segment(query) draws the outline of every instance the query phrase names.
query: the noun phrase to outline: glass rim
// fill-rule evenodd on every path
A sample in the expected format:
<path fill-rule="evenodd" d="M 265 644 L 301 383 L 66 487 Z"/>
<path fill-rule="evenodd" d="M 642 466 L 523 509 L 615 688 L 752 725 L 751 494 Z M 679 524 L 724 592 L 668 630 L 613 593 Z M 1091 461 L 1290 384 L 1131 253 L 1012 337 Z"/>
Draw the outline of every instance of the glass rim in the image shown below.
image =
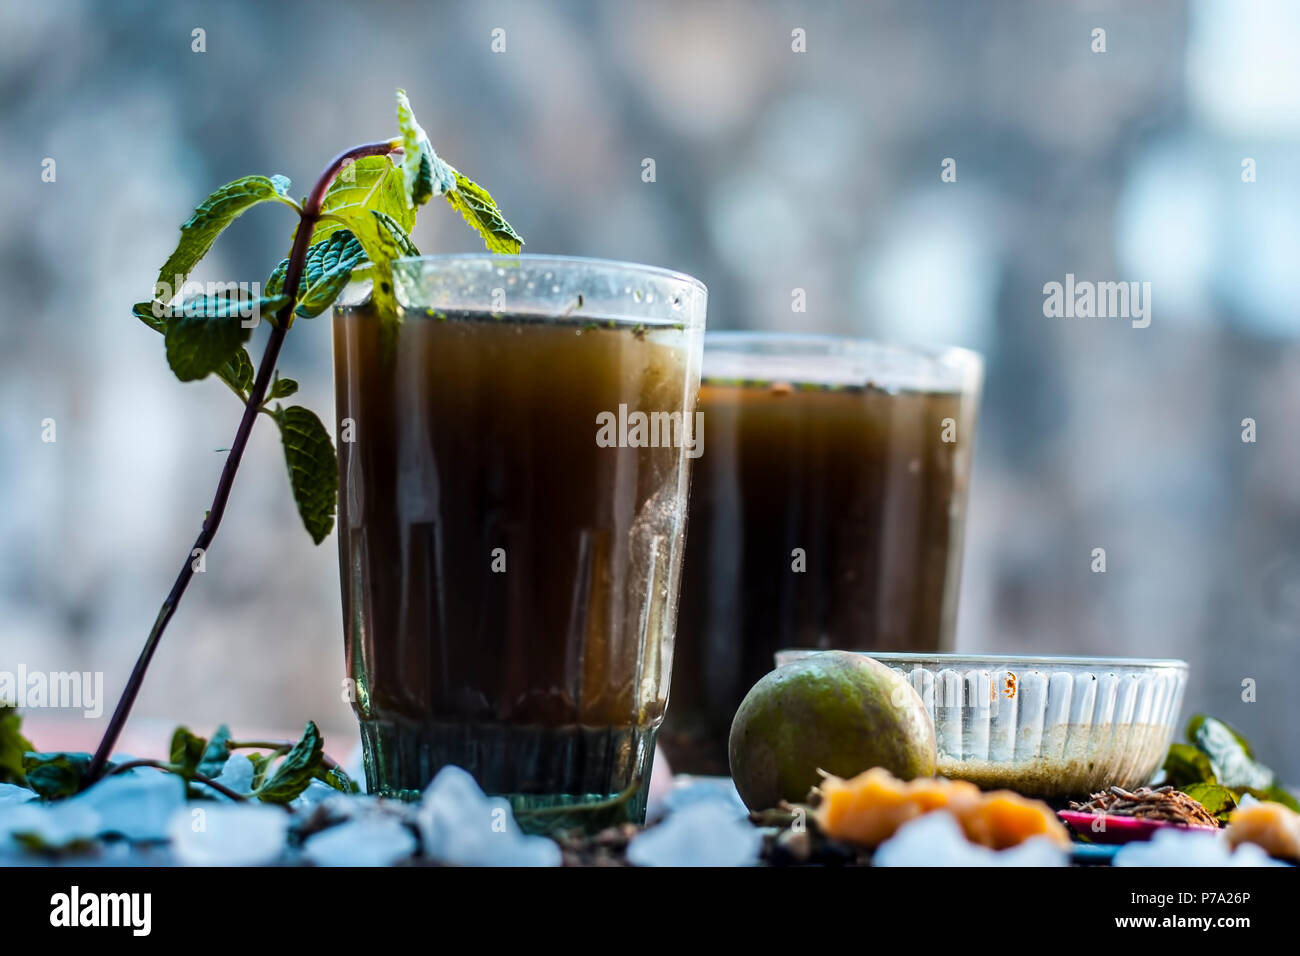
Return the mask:
<path fill-rule="evenodd" d="M 935 662 L 972 665 L 982 663 L 1027 666 L 1153 667 L 1161 667 L 1188 670 L 1190 665 L 1181 659 L 1060 655 L 975 654 L 934 652 L 874 652 L 866 650 L 847 650 L 848 653 L 862 654 L 882 662 Z M 774 658 L 792 655 L 800 657 L 824 652 L 831 649 L 807 648 L 783 648 L 774 653 Z"/>
<path fill-rule="evenodd" d="M 508 265 L 513 262 L 524 263 L 534 266 L 576 267 L 580 266 L 611 272 L 621 272 L 653 276 L 683 283 L 707 295 L 707 287 L 703 281 L 687 273 L 665 267 L 608 258 L 531 253 L 505 254 L 486 252 L 469 253 L 427 254 L 400 257 L 393 260 L 394 267 L 446 264 L 480 261 L 496 267 Z"/>
<path fill-rule="evenodd" d="M 935 360 L 950 360 L 978 368 L 984 366 L 984 356 L 973 348 L 953 345 L 917 343 L 895 340 L 837 334 L 776 330 L 752 330 L 706 329 L 704 337 L 705 350 L 732 347 L 739 351 L 739 346 L 769 342 L 781 345 L 800 344 L 825 348 L 865 347 L 892 351 Z"/>

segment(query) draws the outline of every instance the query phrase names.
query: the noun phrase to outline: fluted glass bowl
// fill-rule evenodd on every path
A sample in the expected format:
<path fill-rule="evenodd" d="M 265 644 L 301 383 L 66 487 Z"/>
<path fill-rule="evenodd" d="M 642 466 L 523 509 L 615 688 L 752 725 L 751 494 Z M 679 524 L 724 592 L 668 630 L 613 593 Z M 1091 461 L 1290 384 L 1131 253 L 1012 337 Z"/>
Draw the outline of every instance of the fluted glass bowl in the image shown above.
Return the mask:
<path fill-rule="evenodd" d="M 1008 788 L 1027 795 L 1059 799 L 1089 794 L 1113 785 L 1128 788 L 1146 784 L 1162 764 L 1177 723 L 1187 677 L 1187 665 L 1184 661 L 1147 659 L 891 653 L 866 654 L 904 675 L 921 697 L 935 724 L 940 775 L 973 782 L 984 788 Z M 776 653 L 777 666 L 821 651 L 793 648 Z"/>

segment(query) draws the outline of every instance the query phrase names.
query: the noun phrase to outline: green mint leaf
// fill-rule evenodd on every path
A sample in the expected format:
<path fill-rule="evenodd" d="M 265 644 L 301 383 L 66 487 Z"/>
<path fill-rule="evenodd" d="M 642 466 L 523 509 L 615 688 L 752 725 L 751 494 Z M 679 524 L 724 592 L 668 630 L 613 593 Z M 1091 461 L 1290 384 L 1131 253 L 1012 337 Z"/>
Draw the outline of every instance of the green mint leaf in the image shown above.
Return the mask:
<path fill-rule="evenodd" d="M 305 527 L 315 543 L 320 544 L 331 531 L 334 521 L 338 479 L 336 455 L 329 434 L 317 416 L 307 408 L 300 406 L 276 409 L 275 417 L 280 429 L 293 495 Z"/>
<path fill-rule="evenodd" d="M 155 298 L 165 303 L 173 300 L 196 265 L 209 250 L 216 239 L 235 219 L 257 204 L 268 201 L 281 201 L 294 205 L 284 192 L 288 187 L 288 180 L 283 177 L 248 176 L 224 185 L 207 197 L 181 227 L 181 237 L 177 246 L 162 267 L 155 285 Z"/>
<path fill-rule="evenodd" d="M 323 754 L 323 740 L 314 722 L 308 721 L 303 736 L 276 766 L 269 771 L 269 776 L 254 792 L 255 797 L 265 802 L 287 803 L 299 796 L 317 774 L 321 766 Z"/>
<path fill-rule="evenodd" d="M 1186 731 L 1187 739 L 1190 743 L 1196 743 L 1197 733 L 1206 720 L 1216 720 L 1201 712 L 1190 718 Z M 1246 755 L 1253 759 L 1254 755 L 1253 749 L 1247 739 L 1238 731 L 1224 721 L 1215 721 L 1230 732 Z"/>
<path fill-rule="evenodd" d="M 221 724 L 208 742 L 202 753 L 201 759 L 197 766 L 198 772 L 210 777 L 218 776 L 224 768 L 225 764 L 231 753 L 229 745 L 231 741 L 231 734 L 227 725 Z"/>
<path fill-rule="evenodd" d="M 444 193 L 445 198 L 480 235 L 489 251 L 504 254 L 518 254 L 524 241 L 502 215 L 495 201 L 487 191 L 460 173 L 455 172 L 455 188 Z"/>
<path fill-rule="evenodd" d="M 419 252 L 408 233 L 399 222 L 380 210 L 372 210 L 372 214 L 379 231 L 381 252 L 393 258 L 400 257 L 418 256 Z"/>
<path fill-rule="evenodd" d="M 315 778 L 321 780 L 335 789 L 346 794 L 356 794 L 361 792 L 358 784 L 349 777 L 341 768 L 335 767 L 326 769 L 322 766 L 321 771 L 317 773 Z"/>
<path fill-rule="evenodd" d="M 1275 780 L 1273 771 L 1255 761 L 1250 757 L 1241 737 L 1224 723 L 1213 718 L 1203 717 L 1190 729 L 1197 747 L 1207 755 L 1212 766 L 1218 783 L 1229 788 L 1248 788 L 1265 790 L 1274 785 Z"/>
<path fill-rule="evenodd" d="M 370 210 L 378 209 L 393 217 L 408 232 L 415 224 L 415 211 L 408 206 L 401 170 L 386 156 L 372 156 L 361 158 L 343 169 L 328 189 L 322 201 L 322 217 L 313 231 L 310 242 L 313 246 L 341 228 L 356 232 L 359 223 L 364 229 L 368 224 Z"/>
<path fill-rule="evenodd" d="M 169 752 L 169 761 L 174 767 L 176 773 L 188 781 L 192 779 L 202 760 L 207 746 L 206 740 L 193 734 L 185 726 L 179 726 L 174 732 L 171 740 Z"/>
<path fill-rule="evenodd" d="M 0 783 L 25 784 L 24 754 L 33 749 L 32 745 L 21 733 L 21 715 L 11 706 L 0 706 Z"/>
<path fill-rule="evenodd" d="M 269 399 L 275 399 L 289 397 L 297 392 L 299 387 L 297 382 L 290 378 L 277 378 L 273 383 L 269 391 Z"/>
<path fill-rule="evenodd" d="M 1210 813 L 1222 822 L 1226 822 L 1229 815 L 1237 806 L 1237 798 L 1230 789 L 1213 783 L 1196 783 L 1182 789 L 1184 793 L 1201 804 Z"/>
<path fill-rule="evenodd" d="M 273 187 L 280 196 L 288 198 L 291 185 L 291 179 L 280 174 L 275 174 L 269 177 Z"/>
<path fill-rule="evenodd" d="M 234 356 L 217 369 L 215 374 L 223 381 L 240 393 L 246 393 L 251 390 L 255 377 L 255 370 L 250 357 L 246 349 L 240 348 Z"/>
<path fill-rule="evenodd" d="M 24 770 L 28 786 L 44 799 L 57 799 L 70 796 L 78 792 L 82 781 L 89 769 L 91 753 L 37 753 L 29 752 L 24 755 Z"/>
<path fill-rule="evenodd" d="M 1193 784 L 1208 783 L 1218 783 L 1209 757 L 1197 747 L 1189 744 L 1176 743 L 1171 745 L 1164 764 L 1165 782 L 1180 789 Z"/>
<path fill-rule="evenodd" d="M 251 784 L 250 789 L 254 793 L 265 781 L 266 772 L 273 762 L 273 755 L 261 753 L 249 753 L 248 758 L 253 765 L 254 773 Z"/>
<path fill-rule="evenodd" d="M 400 89 L 396 93 L 398 123 L 403 146 L 402 174 L 405 186 L 405 196 L 412 210 L 426 203 L 435 193 L 443 193 L 454 187 L 454 170 L 436 156 L 428 136 L 415 118 L 405 91 Z"/>
<path fill-rule="evenodd" d="M 283 295 L 273 299 L 264 298 L 250 302 L 222 296 L 206 296 L 187 303 L 168 323 L 165 333 L 166 358 L 175 375 L 182 381 L 198 380 L 221 369 L 229 362 L 239 363 L 238 355 L 251 333 L 251 327 L 246 325 L 243 313 L 253 309 L 260 315 L 272 316 L 286 303 Z"/>
<path fill-rule="evenodd" d="M 308 318 L 313 317 L 328 309 L 349 281 L 352 271 L 366 257 L 362 245 L 350 230 L 340 229 L 330 234 L 326 239 L 311 246 L 307 252 L 303 281 L 304 291 L 300 294 L 296 314 Z M 374 215 L 387 215 L 375 210 Z M 396 221 L 386 217 L 391 223 Z"/>
<path fill-rule="evenodd" d="M 149 327 L 160 333 L 165 333 L 167 325 L 167 317 L 163 311 L 165 307 L 160 303 L 149 301 L 134 304 L 132 308 L 132 313 Z M 159 314 L 155 314 L 155 307 L 157 307 Z"/>

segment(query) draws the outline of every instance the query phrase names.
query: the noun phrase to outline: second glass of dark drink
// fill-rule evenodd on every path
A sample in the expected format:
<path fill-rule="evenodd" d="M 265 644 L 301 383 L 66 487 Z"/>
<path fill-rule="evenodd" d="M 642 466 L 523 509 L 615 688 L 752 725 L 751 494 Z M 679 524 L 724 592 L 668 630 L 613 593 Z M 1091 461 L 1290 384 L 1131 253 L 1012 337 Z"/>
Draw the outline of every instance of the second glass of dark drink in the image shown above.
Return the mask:
<path fill-rule="evenodd" d="M 980 356 L 962 349 L 915 349 L 841 338 L 770 333 L 716 332 L 706 336 L 700 403 L 706 440 L 694 473 L 671 706 L 659 740 L 675 770 L 727 774 L 727 740 L 732 717 L 750 687 L 772 668 L 776 650 L 795 647 L 930 651 L 952 649 L 966 496 L 982 373 Z"/>
<path fill-rule="evenodd" d="M 387 795 L 414 796 L 447 764 L 464 767 L 487 793 L 509 797 L 527 827 L 545 829 L 548 810 L 610 800 L 632 821 L 642 817 L 655 737 L 666 703 L 684 533 L 689 463 L 695 452 L 695 414 L 707 293 L 697 280 L 660 269 L 594 260 L 535 257 L 450 256 L 401 260 L 394 269 L 402 322 L 382 323 L 366 301 L 336 308 L 334 330 L 340 473 L 340 553 L 348 669 L 355 688 L 370 790 Z"/>

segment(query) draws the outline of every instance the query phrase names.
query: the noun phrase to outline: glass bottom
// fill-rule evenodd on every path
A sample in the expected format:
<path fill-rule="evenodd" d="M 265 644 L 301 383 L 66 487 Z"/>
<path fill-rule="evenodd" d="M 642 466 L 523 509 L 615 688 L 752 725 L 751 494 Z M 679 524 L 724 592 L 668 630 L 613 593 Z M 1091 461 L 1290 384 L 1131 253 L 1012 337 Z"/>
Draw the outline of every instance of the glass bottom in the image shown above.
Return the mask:
<path fill-rule="evenodd" d="M 591 832 L 624 822 L 644 823 L 657 727 L 592 727 L 575 725 L 562 727 L 471 722 L 411 724 L 372 719 L 360 721 L 366 778 L 370 794 L 416 802 L 438 771 L 451 764 L 469 771 L 486 794 L 508 799 L 520 828 L 530 833 L 552 833 L 572 828 Z"/>

